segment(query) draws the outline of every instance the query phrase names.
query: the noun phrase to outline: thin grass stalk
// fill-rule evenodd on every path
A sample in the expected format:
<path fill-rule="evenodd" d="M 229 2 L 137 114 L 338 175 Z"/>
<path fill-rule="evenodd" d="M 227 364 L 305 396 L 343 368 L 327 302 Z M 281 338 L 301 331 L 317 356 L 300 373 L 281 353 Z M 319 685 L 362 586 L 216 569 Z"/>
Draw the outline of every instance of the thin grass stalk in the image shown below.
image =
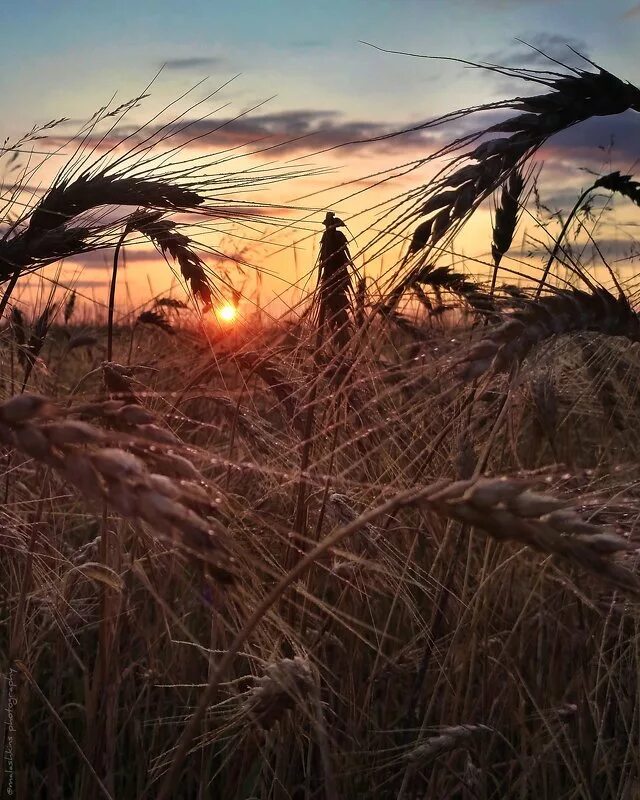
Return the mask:
<path fill-rule="evenodd" d="M 25 568 L 20 585 L 17 607 L 11 628 L 8 653 L 8 661 L 7 677 L 9 672 L 20 659 L 25 648 L 25 629 L 29 604 L 29 599 L 33 586 L 33 565 L 37 541 L 41 530 L 41 523 L 44 510 L 44 499 L 48 485 L 48 469 L 44 469 L 43 478 L 43 487 L 38 500 L 31 524 L 31 532 L 27 548 Z M 23 748 L 28 750 L 28 738 L 25 720 L 26 713 L 27 699 L 18 686 L 17 693 L 23 694 L 16 706 L 17 716 L 15 723 L 16 738 L 22 742 Z M 4 734 L 6 730 L 8 710 L 8 688 L 3 699 L 0 720 Z M 5 762 L 3 757 L 0 773 L 0 785 L 3 785 Z M 21 772 L 19 765 L 13 765 L 17 774 Z M 15 756 L 19 757 L 17 747 Z M 22 792 L 18 784 L 18 793 Z M 20 782 L 18 777 L 16 784 Z"/>
<path fill-rule="evenodd" d="M 16 269 L 12 274 L 6 288 L 0 301 L 0 320 L 3 318 L 7 305 L 19 278 L 21 273 L 20 269 Z"/>
<path fill-rule="evenodd" d="M 568 215 L 556 240 L 546 263 L 544 269 L 537 286 L 534 296 L 536 300 L 540 297 L 544 287 L 552 265 L 558 254 L 565 238 L 570 225 L 572 221 L 584 202 L 595 186 L 590 186 L 581 194 Z"/>
<path fill-rule="evenodd" d="M 313 447 L 313 434 L 320 369 L 320 354 L 324 341 L 324 310 L 321 306 L 315 345 L 314 358 L 314 369 L 311 388 L 307 401 L 307 409 L 302 431 L 302 438 L 300 462 L 300 475 L 294 515 L 293 530 L 303 538 L 305 534 L 307 515 L 307 486 L 308 482 L 305 476 L 309 466 Z M 295 558 L 292 547 L 288 552 L 285 563 L 287 569 L 292 565 L 290 559 Z"/>
<path fill-rule="evenodd" d="M 628 198 L 636 205 L 640 205 L 640 185 L 628 175 L 623 175 L 618 171 L 600 177 L 580 195 L 564 223 L 559 235 L 550 254 L 537 287 L 534 299 L 538 299 L 543 289 L 551 267 L 556 258 L 565 238 L 570 224 L 582 206 L 589 194 L 599 188 L 604 188 L 614 193 L 618 193 Z M 618 284 L 617 288 L 621 291 Z"/>
<path fill-rule="evenodd" d="M 126 238 L 130 231 L 129 225 L 127 224 L 117 242 L 114 252 L 112 274 L 111 278 L 108 302 L 107 342 L 107 362 L 113 361 L 113 328 L 115 304 L 115 299 L 117 280 L 118 264 L 120 251 Z"/>

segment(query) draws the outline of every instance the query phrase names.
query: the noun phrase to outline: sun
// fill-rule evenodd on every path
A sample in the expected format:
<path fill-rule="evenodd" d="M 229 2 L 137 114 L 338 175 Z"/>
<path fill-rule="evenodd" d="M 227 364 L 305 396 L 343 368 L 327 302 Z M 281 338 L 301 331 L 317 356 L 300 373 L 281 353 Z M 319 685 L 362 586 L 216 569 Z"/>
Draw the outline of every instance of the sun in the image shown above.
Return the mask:
<path fill-rule="evenodd" d="M 232 322 L 236 319 L 237 313 L 237 308 L 233 305 L 231 303 L 227 303 L 219 308 L 216 313 L 218 317 L 222 320 L 226 322 Z"/>

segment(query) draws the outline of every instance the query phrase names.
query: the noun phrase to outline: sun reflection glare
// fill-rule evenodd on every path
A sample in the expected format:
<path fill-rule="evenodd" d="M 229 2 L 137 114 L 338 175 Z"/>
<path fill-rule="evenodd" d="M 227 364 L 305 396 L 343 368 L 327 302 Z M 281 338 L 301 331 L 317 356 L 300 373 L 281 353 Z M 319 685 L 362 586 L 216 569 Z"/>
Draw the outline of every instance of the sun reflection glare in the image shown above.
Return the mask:
<path fill-rule="evenodd" d="M 217 311 L 217 316 L 222 320 L 226 322 L 233 322 L 236 318 L 237 314 L 237 310 L 235 306 L 229 303 L 227 303 L 219 308 Z"/>

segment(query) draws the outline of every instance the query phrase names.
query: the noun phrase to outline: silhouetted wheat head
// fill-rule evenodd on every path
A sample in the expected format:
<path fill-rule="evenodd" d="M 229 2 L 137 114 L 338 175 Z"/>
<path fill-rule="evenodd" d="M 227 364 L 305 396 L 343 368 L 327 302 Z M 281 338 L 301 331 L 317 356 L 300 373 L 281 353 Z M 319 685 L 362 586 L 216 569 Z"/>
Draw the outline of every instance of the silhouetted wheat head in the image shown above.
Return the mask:
<path fill-rule="evenodd" d="M 181 274 L 194 296 L 201 300 L 205 310 L 211 309 L 213 287 L 205 263 L 195 251 L 192 240 L 187 236 L 179 231 L 175 222 L 165 219 L 161 219 L 158 213 L 143 213 L 135 216 L 131 223 L 131 227 L 146 236 L 165 257 L 170 256 L 178 265 Z"/>
<path fill-rule="evenodd" d="M 318 261 L 319 277 L 318 282 L 319 326 L 326 324 L 334 333 L 337 344 L 341 347 L 347 343 L 349 334 L 352 284 L 350 273 L 353 267 L 346 236 L 338 229 L 346 224 L 331 212 L 327 212 L 324 222 L 325 230 L 322 236 Z"/>
<path fill-rule="evenodd" d="M 622 195 L 630 199 L 635 204 L 640 206 L 640 183 L 634 180 L 631 175 L 623 175 L 618 171 L 605 175 L 595 181 L 593 185 L 594 188 L 603 188 Z"/>
<path fill-rule="evenodd" d="M 171 335 L 175 335 L 175 330 L 166 316 L 158 311 L 148 310 L 143 312 L 137 317 L 136 324 L 142 324 L 151 325 L 158 328 Z"/>
<path fill-rule="evenodd" d="M 414 289 L 418 286 L 424 286 L 436 289 L 445 289 L 457 295 L 468 303 L 473 310 L 484 314 L 494 312 L 496 304 L 490 294 L 482 288 L 480 284 L 459 273 L 455 272 L 450 267 L 434 267 L 427 265 L 419 270 L 413 277 L 409 286 Z"/>
<path fill-rule="evenodd" d="M 149 226 L 155 212 L 155 226 L 148 231 L 149 237 L 162 253 L 174 259 L 193 294 L 208 308 L 211 302 L 211 287 L 202 259 L 195 253 L 192 240 L 178 232 L 170 220 L 160 219 L 162 213 L 196 213 L 202 217 L 229 220 L 271 218 L 262 210 L 254 215 L 252 203 L 240 200 L 240 195 L 245 189 L 293 177 L 299 173 L 282 171 L 249 175 L 241 171 L 214 175 L 204 159 L 180 159 L 180 147 L 169 149 L 173 131 L 166 132 L 161 125 L 146 132 L 146 137 L 123 133 L 120 141 L 103 143 L 95 128 L 115 112 L 103 110 L 94 116 L 75 139 L 65 142 L 76 151 L 41 197 L 18 185 L 12 189 L 11 198 L 3 208 L 8 220 L 0 240 L 0 281 L 11 280 L 9 294 L 20 275 L 58 261 L 97 249 L 112 248 L 122 243 L 122 236 L 133 229 L 143 210 L 149 213 Z M 119 106 L 118 119 L 139 104 L 132 101 Z M 16 203 L 20 211 L 16 219 L 9 218 Z M 239 194 L 234 200 L 223 196 L 235 192 Z M 141 135 L 147 126 L 143 125 L 135 132 Z M 51 125 L 65 122 L 57 119 Z"/>
<path fill-rule="evenodd" d="M 491 295 L 495 289 L 498 271 L 502 259 L 511 246 L 516 229 L 523 201 L 527 199 L 523 196 L 528 177 L 524 176 L 520 168 L 516 168 L 510 174 L 501 191 L 499 200 L 496 204 L 495 209 L 491 250 L 494 263 L 494 267 L 491 285 Z"/>
<path fill-rule="evenodd" d="M 420 127 L 428 128 L 480 111 L 514 111 L 521 112 L 494 125 L 460 137 L 431 156 L 426 161 L 449 155 L 456 155 L 449 165 L 443 168 L 429 184 L 408 194 L 409 209 L 390 224 L 390 228 L 398 232 L 418 217 L 428 217 L 414 230 L 407 253 L 407 260 L 418 255 L 418 265 L 403 282 L 406 289 L 415 271 L 426 261 L 432 248 L 445 237 L 453 236 L 464 222 L 486 198 L 510 179 L 502 199 L 507 216 L 513 217 L 513 199 L 521 190 L 522 170 L 525 164 L 550 137 L 591 117 L 619 114 L 628 110 L 640 111 L 640 90 L 635 86 L 618 78 L 589 61 L 596 71 L 571 68 L 569 73 L 472 65 L 547 88 L 548 93 L 495 102 L 473 107 L 439 118 Z M 507 228 L 511 228 L 511 222 L 493 244 L 494 260 L 509 237 Z"/>

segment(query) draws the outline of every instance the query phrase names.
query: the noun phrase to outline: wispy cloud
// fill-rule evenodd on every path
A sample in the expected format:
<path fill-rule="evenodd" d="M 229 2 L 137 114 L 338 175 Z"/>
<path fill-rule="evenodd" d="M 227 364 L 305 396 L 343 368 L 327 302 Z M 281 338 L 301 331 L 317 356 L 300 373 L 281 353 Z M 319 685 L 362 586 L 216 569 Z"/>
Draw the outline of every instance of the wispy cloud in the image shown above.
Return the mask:
<path fill-rule="evenodd" d="M 573 50 L 589 58 L 589 45 L 585 40 L 559 34 L 528 32 L 517 38 L 522 40 L 507 48 L 493 51 L 482 56 L 482 60 L 506 66 L 535 69 L 543 67 L 550 70 L 553 66 L 551 58 L 569 66 L 585 66 L 584 60 L 579 58 Z"/>
<path fill-rule="evenodd" d="M 298 49 L 307 49 L 318 48 L 323 46 L 327 43 L 318 39 L 304 39 L 300 40 L 295 40 L 290 43 L 290 47 Z"/>
<path fill-rule="evenodd" d="M 163 66 L 167 70 L 183 71 L 209 69 L 216 67 L 222 64 L 224 60 L 220 57 L 187 57 L 183 58 L 178 58 L 168 59 L 163 62 Z"/>
<path fill-rule="evenodd" d="M 609 160 L 628 169 L 632 163 L 638 161 L 638 141 L 640 137 L 640 115 L 632 110 L 620 115 L 604 117 L 594 117 L 559 134 L 550 141 L 546 149 L 551 156 L 558 158 L 563 156 L 572 159 L 576 166 L 599 164 Z"/>

